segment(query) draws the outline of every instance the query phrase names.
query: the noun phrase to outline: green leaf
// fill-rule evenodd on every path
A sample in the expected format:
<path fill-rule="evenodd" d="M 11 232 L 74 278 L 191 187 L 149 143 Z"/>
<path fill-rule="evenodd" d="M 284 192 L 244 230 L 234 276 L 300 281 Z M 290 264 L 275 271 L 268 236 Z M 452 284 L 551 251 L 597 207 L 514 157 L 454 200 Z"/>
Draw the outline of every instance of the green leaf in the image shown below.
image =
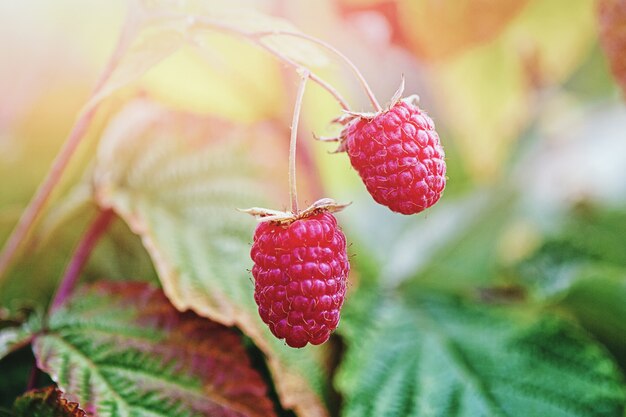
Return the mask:
<path fill-rule="evenodd" d="M 283 405 L 313 415 L 325 415 L 321 397 L 326 382 L 319 361 L 324 348 L 306 348 L 297 352 L 276 339 L 259 317 L 253 297 L 254 286 L 249 272 L 250 264 L 249 252 L 255 221 L 235 209 L 261 205 L 275 196 L 273 170 L 286 159 L 281 136 L 257 127 L 236 125 L 217 120 L 168 111 L 153 103 L 140 101 L 131 104 L 113 121 L 101 140 L 95 175 L 96 192 L 101 206 L 113 208 L 141 238 L 157 269 L 167 297 L 180 312 L 188 309 L 226 325 L 238 325 L 266 355 Z"/>
<path fill-rule="evenodd" d="M 67 401 L 61 391 L 52 386 L 43 389 L 33 390 L 28 392 L 16 399 L 13 408 L 14 417 L 86 417 L 86 413 L 81 409 L 77 403 Z"/>
<path fill-rule="evenodd" d="M 336 382 L 345 397 L 344 416 L 468 416 L 529 417 L 622 416 L 626 397 L 620 374 L 608 355 L 576 328 L 557 318 L 548 316 L 536 317 L 514 313 L 498 308 L 465 304 L 453 299 L 430 297 L 410 306 L 396 304 L 380 308 L 375 314 L 376 319 L 365 332 L 357 333 L 348 340 L 348 351 Z"/>
<path fill-rule="evenodd" d="M 407 292 L 419 292 L 425 287 L 457 293 L 465 292 L 478 286 L 491 285 L 501 262 L 501 238 L 514 212 L 516 199 L 511 190 L 501 186 L 487 192 L 476 192 L 468 198 L 449 204 L 444 203 L 426 219 L 409 221 L 394 241 L 390 241 L 385 250 L 387 255 L 381 277 L 388 281 L 396 280 L 400 282 L 401 290 Z M 415 236 L 433 236 L 427 239 L 416 239 Z"/>
<path fill-rule="evenodd" d="M 180 314 L 169 302 L 160 289 L 141 283 L 99 283 L 83 289 L 74 295 L 62 308 L 51 315 L 47 332 L 35 338 L 33 348 L 39 368 L 48 373 L 66 394 L 68 400 L 78 402 L 91 416 L 123 416 L 274 416 L 273 405 L 267 396 L 267 387 L 256 370 L 251 368 L 250 361 L 236 332 L 189 312 Z"/>
<path fill-rule="evenodd" d="M 8 355 L 26 346 L 30 343 L 33 337 L 41 328 L 41 324 L 39 318 L 34 315 L 29 321 L 19 326 L 2 327 L 2 323 L 0 320 L 0 360 L 1 360 Z"/>
<path fill-rule="evenodd" d="M 584 259 L 599 261 L 619 266 L 626 266 L 626 253 L 623 249 L 626 242 L 626 211 L 610 211 L 581 207 L 564 226 L 562 232 L 549 240 L 544 248 L 559 256 L 561 260 L 570 259 Z"/>
<path fill-rule="evenodd" d="M 613 211 L 609 212 L 583 210 L 567 223 L 560 234 L 551 238 L 529 259 L 523 262 L 519 267 L 520 282 L 526 286 L 535 300 L 539 302 L 546 302 L 569 310 L 582 324 L 607 345 L 623 366 L 626 366 L 626 250 L 626 212 Z"/>

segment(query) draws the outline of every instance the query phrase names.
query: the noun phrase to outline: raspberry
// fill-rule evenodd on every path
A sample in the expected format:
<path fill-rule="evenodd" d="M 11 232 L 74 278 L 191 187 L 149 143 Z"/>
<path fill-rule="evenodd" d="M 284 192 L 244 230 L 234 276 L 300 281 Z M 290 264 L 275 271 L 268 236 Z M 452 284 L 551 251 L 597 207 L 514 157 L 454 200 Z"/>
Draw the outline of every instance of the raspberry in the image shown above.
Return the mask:
<path fill-rule="evenodd" d="M 433 205 L 440 199 L 446 183 L 446 165 L 444 159 L 445 155 L 433 122 L 418 106 L 406 101 L 399 101 L 388 110 L 371 116 L 364 115 L 356 116 L 344 129 L 341 136 L 342 144 L 340 148 L 347 151 L 352 165 L 360 175 L 368 191 L 377 202 L 388 207 L 393 211 L 405 214 L 413 214 L 418 213 Z"/>
<path fill-rule="evenodd" d="M 340 311 L 346 292 L 346 280 L 350 267 L 347 255 L 345 236 L 337 224 L 335 217 L 327 211 L 313 213 L 305 218 L 298 218 L 286 225 L 269 221 L 260 223 L 255 231 L 251 254 L 254 265 L 252 271 L 255 281 L 255 291 L 254 296 L 260 316 L 277 338 L 284 339 L 289 346 L 296 348 L 304 347 L 308 343 L 318 345 L 327 341 L 332 331 L 337 327 L 340 317 Z"/>

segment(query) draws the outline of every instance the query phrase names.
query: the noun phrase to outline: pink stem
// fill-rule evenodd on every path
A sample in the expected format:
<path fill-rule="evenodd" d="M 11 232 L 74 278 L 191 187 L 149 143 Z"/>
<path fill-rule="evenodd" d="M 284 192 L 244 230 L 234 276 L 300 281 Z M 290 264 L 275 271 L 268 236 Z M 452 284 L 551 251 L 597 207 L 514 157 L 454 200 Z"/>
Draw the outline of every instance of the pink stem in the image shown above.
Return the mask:
<path fill-rule="evenodd" d="M 29 391 L 34 389 L 38 386 L 37 385 L 39 378 L 39 370 L 36 364 L 36 359 L 35 362 L 32 367 L 29 376 L 27 383 L 26 391 Z"/>
<path fill-rule="evenodd" d="M 317 44 L 330 51 L 342 59 L 350 68 L 364 89 L 370 101 L 377 112 L 383 111 L 383 110 L 366 80 L 354 63 L 345 55 L 332 45 L 320 39 L 303 33 L 279 30 L 276 31 L 260 32 L 253 34 L 258 37 L 277 36 L 279 35 L 296 37 L 307 40 L 316 44 Z"/>
<path fill-rule="evenodd" d="M 80 117 L 56 158 L 44 181 L 38 189 L 35 195 L 26 208 L 9 238 L 5 244 L 0 257 L 0 277 L 5 273 L 9 266 L 12 259 L 23 241 L 31 230 L 36 220 L 49 198 L 52 192 L 59 181 L 70 159 L 84 136 L 98 106 L 94 106 Z"/>
<path fill-rule="evenodd" d="M 49 199 L 53 191 L 59 182 L 72 157 L 85 135 L 99 107 L 99 102 L 95 102 L 83 109 L 69 135 L 55 159 L 49 172 L 24 211 L 0 253 L 0 282 L 7 271 L 13 258 L 26 238 L 33 228 L 36 221 Z M 115 49 L 105 69 L 97 82 L 91 97 L 95 97 L 108 80 L 121 59 L 128 44 L 134 33 L 134 16 L 129 16 Z"/>
<path fill-rule="evenodd" d="M 115 213 L 110 208 L 99 212 L 97 216 L 90 226 L 77 246 L 64 274 L 64 275 L 51 304 L 50 311 L 59 308 L 72 292 L 78 281 L 80 274 L 90 255 L 100 238 L 107 229 L 111 222 L 115 217 Z"/>
<path fill-rule="evenodd" d="M 206 26 L 242 37 L 273 55 L 278 59 L 291 66 L 299 71 L 309 71 L 309 78 L 316 83 L 334 97 L 341 107 L 349 112 L 350 108 L 346 100 L 341 96 L 339 92 L 328 83 L 311 71 L 280 52 L 262 42 L 256 33 L 251 34 L 209 18 L 200 16 L 193 18 L 193 24 L 197 25 L 199 23 Z"/>

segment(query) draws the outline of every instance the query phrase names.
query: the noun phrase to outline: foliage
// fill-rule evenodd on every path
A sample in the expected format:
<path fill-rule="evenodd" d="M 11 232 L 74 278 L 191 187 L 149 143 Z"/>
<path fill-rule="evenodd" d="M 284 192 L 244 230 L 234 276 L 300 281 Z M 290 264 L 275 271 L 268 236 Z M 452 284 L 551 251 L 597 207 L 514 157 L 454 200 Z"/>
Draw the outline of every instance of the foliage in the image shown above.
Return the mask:
<path fill-rule="evenodd" d="M 102 10 L 75 17 L 82 5 L 37 5 L 40 17 L 57 25 L 28 20 L 35 30 L 15 29 L 31 15 L 29 6 L 1 5 L 0 25 L 10 47 L 1 50 L 0 87 L 10 99 L 0 109 L 0 236 L 7 244 L 0 254 L 0 416 L 425 416 L 624 416 L 626 400 L 626 166 L 623 133 L 626 111 L 615 92 L 624 87 L 623 33 L 626 17 L 623 0 L 510 0 L 504 1 L 354 0 L 276 3 L 209 1 L 132 0 L 121 28 Z M 272 336 L 258 315 L 249 268 L 254 220 L 236 209 L 260 206 L 286 210 L 288 162 L 298 174 L 300 200 L 306 205 L 323 197 L 354 203 L 336 216 L 351 245 L 348 293 L 338 330 L 325 345 L 293 350 Z M 420 93 L 420 105 L 434 120 L 447 155 L 448 187 L 440 202 L 420 216 L 400 216 L 374 204 L 343 154 L 327 155 L 325 146 L 312 143 L 309 132 L 338 134 L 328 121 L 342 115 L 340 107 L 361 111 L 367 105 L 349 87 L 364 80 L 349 78 L 338 67 L 341 60 L 356 63 L 377 93 L 390 98 L 403 72 L 409 93 Z M 296 79 L 309 75 L 301 126 L 291 122 Z M 95 24 L 112 28 L 106 48 L 84 32 Z M 287 151 L 292 130 L 298 139 L 297 158 Z M 97 227 L 101 213 L 114 213 L 114 222 Z M 69 136 L 57 158 L 61 135 Z M 102 68 L 99 78 L 90 68 Z"/>
<path fill-rule="evenodd" d="M 101 205 L 113 208 L 142 239 L 158 270 L 165 292 L 172 303 L 181 311 L 191 308 L 197 313 L 227 325 L 236 325 L 255 341 L 268 357 L 270 368 L 277 377 L 277 388 L 288 406 L 320 407 L 318 397 L 323 389 L 323 378 L 318 359 L 314 353 L 293 355 L 290 349 L 275 339 L 258 316 L 252 294 L 253 286 L 249 278 L 249 241 L 253 220 L 243 217 L 234 208 L 251 206 L 270 199 L 273 191 L 271 184 L 263 175 L 262 161 L 252 159 L 246 151 L 262 143 L 267 147 L 273 138 L 255 130 L 214 120 L 202 119 L 183 114 L 172 114 L 148 102 L 141 101 L 129 105 L 113 122 L 101 140 L 95 172 L 96 193 Z"/>
<path fill-rule="evenodd" d="M 509 311 L 505 309 L 468 304 L 452 299 L 424 295 L 423 299 L 408 306 L 401 303 L 380 306 L 368 330 L 348 340 L 348 352 L 337 381 L 346 396 L 344 412 L 346 416 L 390 415 L 394 416 L 417 415 L 554 416 L 616 416 L 621 412 L 625 398 L 620 373 L 608 355 L 579 330 L 554 317 Z"/>
<path fill-rule="evenodd" d="M 54 387 L 52 386 L 43 389 L 30 391 L 16 399 L 13 412 L 16 417 L 85 417 L 86 415 L 84 411 L 80 409 L 77 403 L 70 402 L 65 399 L 62 392 Z"/>
<path fill-rule="evenodd" d="M 178 313 L 160 290 L 145 284 L 100 282 L 79 292 L 62 308 L 51 315 L 48 327 L 44 333 L 35 337 L 33 347 L 39 368 L 50 374 L 52 378 L 66 394 L 68 399 L 78 402 L 90 415 L 103 416 L 138 415 L 155 416 L 214 415 L 273 416 L 273 405 L 267 397 L 267 388 L 257 372 L 251 368 L 239 336 L 232 330 L 191 313 Z"/>
<path fill-rule="evenodd" d="M 626 255 L 623 250 L 626 244 L 626 212 L 621 211 L 581 208 L 569 221 L 562 233 L 547 240 L 533 256 L 518 266 L 520 282 L 529 288 L 533 297 L 540 302 L 546 302 L 566 309 L 574 315 L 612 351 L 623 367 L 626 363 L 626 326 L 623 320 L 626 313 Z"/>

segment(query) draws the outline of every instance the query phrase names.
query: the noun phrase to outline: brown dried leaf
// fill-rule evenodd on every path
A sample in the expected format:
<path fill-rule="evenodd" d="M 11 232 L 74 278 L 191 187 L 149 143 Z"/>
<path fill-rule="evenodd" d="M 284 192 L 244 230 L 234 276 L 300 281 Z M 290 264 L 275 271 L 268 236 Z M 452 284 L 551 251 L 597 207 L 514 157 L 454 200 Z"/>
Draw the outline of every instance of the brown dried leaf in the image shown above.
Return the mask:
<path fill-rule="evenodd" d="M 63 392 L 53 386 L 50 386 L 42 389 L 32 390 L 17 398 L 13 407 L 13 412 L 15 417 L 86 417 L 86 413 L 81 409 L 77 403 L 66 400 Z"/>

